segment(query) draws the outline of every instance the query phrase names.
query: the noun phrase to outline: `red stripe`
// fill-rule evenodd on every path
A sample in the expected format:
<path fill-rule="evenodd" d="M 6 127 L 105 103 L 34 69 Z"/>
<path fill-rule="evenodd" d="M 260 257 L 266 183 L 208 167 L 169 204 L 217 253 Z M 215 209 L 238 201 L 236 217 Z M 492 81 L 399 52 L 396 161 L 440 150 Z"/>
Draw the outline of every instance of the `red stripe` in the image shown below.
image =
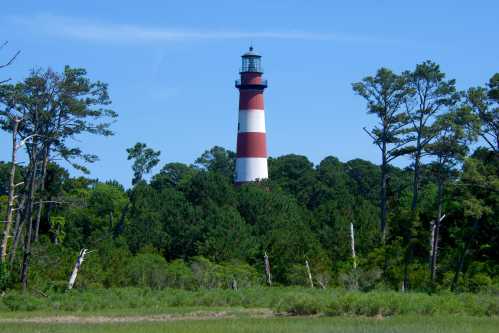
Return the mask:
<path fill-rule="evenodd" d="M 264 109 L 264 104 L 263 95 L 262 91 L 252 90 L 240 90 L 240 92 L 239 109 L 243 110 L 252 109 Z"/>
<path fill-rule="evenodd" d="M 237 142 L 237 157 L 267 157 L 266 140 L 266 134 L 257 132 L 246 132 L 242 133 L 238 133 Z"/>

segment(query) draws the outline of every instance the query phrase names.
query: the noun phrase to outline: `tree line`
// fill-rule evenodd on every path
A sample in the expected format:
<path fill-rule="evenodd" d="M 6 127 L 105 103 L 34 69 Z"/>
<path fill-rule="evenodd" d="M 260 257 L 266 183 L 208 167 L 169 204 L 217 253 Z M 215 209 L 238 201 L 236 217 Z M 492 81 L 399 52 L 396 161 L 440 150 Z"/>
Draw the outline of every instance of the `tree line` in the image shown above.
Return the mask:
<path fill-rule="evenodd" d="M 0 116 L 2 129 L 11 135 L 11 161 L 0 162 L 0 213 L 3 218 L 0 266 L 0 287 L 48 288 L 68 278 L 80 249 L 91 249 L 78 281 L 81 286 L 102 287 L 137 285 L 182 287 L 188 285 L 201 287 L 242 285 L 243 281 L 262 284 L 270 280 L 266 274 L 264 255 L 268 258 L 273 283 L 287 285 L 341 286 L 358 289 L 386 288 L 408 290 L 479 290 L 499 286 L 499 208 L 499 74 L 495 74 L 485 86 L 458 91 L 455 80 L 449 80 L 435 63 L 427 61 L 399 74 L 384 68 L 352 85 L 354 92 L 365 99 L 368 111 L 377 121 L 375 126 L 364 129 L 380 154 L 380 166 L 358 158 L 344 163 L 330 155 L 314 166 L 305 156 L 287 155 L 269 159 L 269 180 L 236 187 L 233 183 L 235 152 L 216 146 L 209 149 L 191 164 L 167 163 L 155 174 L 150 173 L 159 163 L 160 152 L 140 142 L 124 152 L 133 163 L 132 188 L 126 189 L 116 181 L 101 181 L 84 176 L 72 176 L 57 163 L 62 159 L 85 174 L 98 157 L 81 149 L 79 138 L 86 134 L 113 136 L 111 127 L 118 114 L 110 108 L 111 101 L 105 83 L 89 79 L 84 69 L 67 67 L 61 72 L 36 69 L 19 83 L 3 82 L 0 86 Z M 411 164 L 404 168 L 394 166 L 393 161 L 402 156 L 410 156 Z M 27 159 L 25 164 L 17 164 L 20 150 Z M 195 284 L 185 276 L 201 276 Z M 216 282 L 221 275 L 225 283 Z"/>

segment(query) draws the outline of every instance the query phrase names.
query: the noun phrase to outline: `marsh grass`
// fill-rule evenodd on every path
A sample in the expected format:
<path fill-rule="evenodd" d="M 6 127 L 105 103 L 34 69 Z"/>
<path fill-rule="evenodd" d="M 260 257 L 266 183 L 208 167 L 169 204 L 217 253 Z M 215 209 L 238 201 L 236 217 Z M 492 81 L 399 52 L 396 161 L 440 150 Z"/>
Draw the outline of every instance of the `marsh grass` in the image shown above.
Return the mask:
<path fill-rule="evenodd" d="M 329 316 L 351 315 L 364 316 L 425 315 L 499 316 L 499 296 L 492 294 L 442 294 L 430 295 L 422 293 L 402 293 L 387 291 L 379 291 L 366 293 L 337 290 L 327 290 L 287 287 L 286 288 L 250 288 L 237 291 L 222 289 L 213 289 L 190 291 L 178 289 L 119 288 L 113 289 L 75 290 L 68 293 L 50 292 L 47 297 L 14 291 L 10 291 L 0 298 L 0 315 L 15 312 L 38 312 L 51 313 L 68 312 L 85 314 L 106 312 L 115 313 L 123 312 L 150 313 L 159 313 L 173 309 L 198 308 L 271 308 L 277 313 L 292 315 L 302 315 L 323 314 Z"/>
<path fill-rule="evenodd" d="M 423 320 L 418 316 L 407 316 L 403 315 L 385 319 L 378 319 L 363 317 L 286 317 L 267 319 L 241 318 L 235 319 L 217 319 L 197 321 L 148 322 L 117 324 L 0 324 L 0 332 L 29 333 L 33 332 L 42 333 L 88 333 L 154 333 L 159 332 L 182 333 L 194 333 L 198 332 L 209 333 L 236 333 L 240 332 L 251 333 L 263 333 L 267 332 L 280 333 L 306 332 L 311 333 L 436 333 L 467 333 L 471 332 L 490 333 L 495 333 L 499 324 L 499 319 L 487 317 L 448 316 L 438 316 L 428 317 Z"/>

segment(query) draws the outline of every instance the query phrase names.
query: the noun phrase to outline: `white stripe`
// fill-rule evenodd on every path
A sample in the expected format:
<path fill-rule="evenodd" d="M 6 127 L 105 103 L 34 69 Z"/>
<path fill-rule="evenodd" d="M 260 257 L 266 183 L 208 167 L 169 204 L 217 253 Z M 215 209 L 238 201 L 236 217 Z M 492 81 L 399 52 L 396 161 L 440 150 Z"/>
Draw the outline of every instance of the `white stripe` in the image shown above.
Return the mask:
<path fill-rule="evenodd" d="M 267 179 L 268 177 L 267 158 L 257 158 L 252 157 L 248 158 L 236 158 L 236 182 L 247 182 L 254 181 L 260 179 Z"/>
<path fill-rule="evenodd" d="M 261 132 L 266 133 L 265 124 L 265 117 L 264 110 L 240 110 L 239 113 L 238 133 L 247 132 Z"/>

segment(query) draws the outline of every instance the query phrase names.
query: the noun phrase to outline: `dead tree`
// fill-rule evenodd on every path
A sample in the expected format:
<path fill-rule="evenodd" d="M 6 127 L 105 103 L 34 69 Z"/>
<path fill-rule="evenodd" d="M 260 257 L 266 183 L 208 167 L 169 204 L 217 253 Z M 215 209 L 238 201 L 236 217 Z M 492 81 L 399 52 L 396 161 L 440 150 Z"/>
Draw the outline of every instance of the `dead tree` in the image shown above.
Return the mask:
<path fill-rule="evenodd" d="M 5 223 L 0 251 L 0 262 L 5 264 L 7 255 L 8 241 L 11 237 L 10 232 L 13 222 L 14 211 L 16 211 L 15 204 L 17 197 L 15 189 L 24 183 L 22 182 L 15 185 L 15 178 L 17 159 L 17 152 L 28 140 L 32 139 L 37 135 L 32 135 L 25 138 L 18 143 L 17 141 L 17 137 L 19 125 L 22 121 L 22 118 L 21 118 L 15 116 L 11 117 L 12 125 L 12 145 L 11 166 L 9 180 L 9 189 L 8 202 L 7 217 Z"/>
<path fill-rule="evenodd" d="M 308 260 L 306 260 L 305 263 L 306 268 L 307 272 L 307 274 L 311 288 L 314 288 L 314 285 L 311 272 Z"/>
<path fill-rule="evenodd" d="M 237 281 L 234 277 L 232 280 L 231 287 L 234 291 L 238 291 L 238 286 Z"/>
<path fill-rule="evenodd" d="M 358 289 L 358 282 L 357 261 L 355 249 L 355 240 L 354 227 L 353 223 L 350 223 L 350 229 L 351 243 L 352 259 L 353 263 L 353 267 L 354 285 L 355 289 Z"/>
<path fill-rule="evenodd" d="M 17 143 L 17 134 L 21 120 L 19 117 L 8 117 L 11 115 L 7 114 L 8 119 L 12 121 L 13 128 L 12 139 L 12 154 L 11 163 L 12 163 L 10 172 L 7 217 L 5 223 L 3 234 L 2 242 L 0 246 L 0 263 L 4 264 L 6 260 L 8 241 L 10 237 L 10 231 L 12 223 L 14 210 L 14 203 L 16 198 L 15 191 L 16 184 L 14 184 L 15 180 L 16 162 L 17 151 L 20 147 Z M 11 65 L 20 53 L 18 50 L 5 64 L 0 65 L 0 69 L 4 68 Z M 6 41 L 0 46 L 0 50 L 6 46 L 9 43 Z M 0 84 L 5 83 L 11 79 L 1 80 Z"/>
<path fill-rule="evenodd" d="M 264 257 L 265 270 L 266 272 L 267 282 L 271 288 L 272 285 L 272 282 L 271 275 L 269 259 L 266 251 L 265 250 Z"/>
<path fill-rule="evenodd" d="M 0 256 L 0 262 L 4 265 L 7 254 L 8 239 L 10 238 L 10 231 L 12 224 L 15 202 L 14 204 L 16 198 L 15 193 L 15 185 L 16 159 L 18 147 L 17 138 L 17 132 L 19 127 L 20 119 L 15 117 L 13 120 L 12 145 L 12 150 L 11 165 L 9 183 L 9 189 L 8 202 L 7 215 L 3 232 L 3 236 L 1 245 Z"/>
<path fill-rule="evenodd" d="M 434 282 L 436 277 L 437 266 L 438 250 L 438 246 L 440 234 L 440 229 L 441 223 L 446 216 L 445 214 L 441 216 L 441 210 L 439 209 L 439 217 L 435 222 L 435 220 L 431 222 L 431 229 L 430 248 L 431 246 L 430 259 L 431 281 Z"/>
<path fill-rule="evenodd" d="M 9 253 L 9 265 L 12 267 L 16 254 L 17 249 L 19 245 L 20 237 L 21 239 L 21 234 L 23 227 L 23 221 L 22 217 L 26 199 L 23 195 L 21 202 L 15 210 L 16 210 L 16 219 L 14 227 L 13 241 L 10 252 Z"/>
<path fill-rule="evenodd" d="M 355 242 L 354 227 L 353 223 L 350 223 L 350 227 L 351 243 L 352 257 L 353 263 L 353 267 L 355 271 L 357 268 L 357 264 L 355 248 Z"/>
<path fill-rule="evenodd" d="M 70 276 L 67 289 L 70 290 L 72 289 L 76 280 L 77 276 L 82 264 L 85 259 L 85 256 L 91 252 L 93 252 L 87 249 L 83 248 L 80 252 L 71 275 Z"/>

